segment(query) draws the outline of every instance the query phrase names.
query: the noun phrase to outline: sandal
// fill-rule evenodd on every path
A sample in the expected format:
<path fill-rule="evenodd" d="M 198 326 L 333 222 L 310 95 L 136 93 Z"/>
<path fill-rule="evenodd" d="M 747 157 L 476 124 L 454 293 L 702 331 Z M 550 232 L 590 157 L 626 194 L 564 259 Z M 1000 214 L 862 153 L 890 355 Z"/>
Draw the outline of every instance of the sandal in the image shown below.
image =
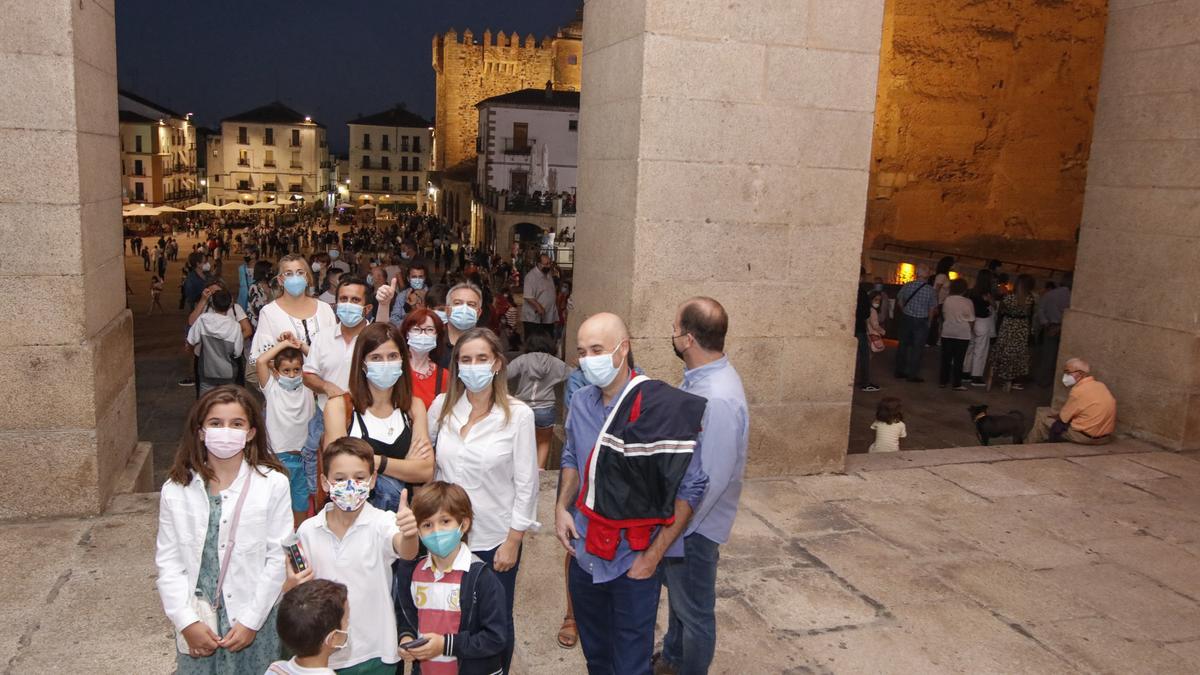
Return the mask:
<path fill-rule="evenodd" d="M 557 640 L 559 646 L 565 649 L 570 649 L 575 647 L 578 641 L 578 632 L 574 618 L 569 615 L 564 617 L 563 624 L 558 633 Z"/>

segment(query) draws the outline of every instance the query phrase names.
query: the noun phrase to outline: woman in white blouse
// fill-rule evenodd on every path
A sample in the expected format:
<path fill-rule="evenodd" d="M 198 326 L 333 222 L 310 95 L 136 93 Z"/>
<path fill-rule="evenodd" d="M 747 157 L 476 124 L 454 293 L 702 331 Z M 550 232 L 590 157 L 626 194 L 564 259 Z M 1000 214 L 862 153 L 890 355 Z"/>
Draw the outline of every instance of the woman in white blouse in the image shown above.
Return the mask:
<path fill-rule="evenodd" d="M 508 395 L 505 362 L 498 336 L 484 327 L 465 331 L 455 345 L 451 362 L 449 390 L 435 399 L 429 411 L 429 431 L 435 447 L 436 479 L 461 485 L 469 495 L 475 515 L 467 544 L 475 555 L 492 566 L 505 590 L 508 610 L 508 641 L 505 660 L 506 671 L 514 643 L 512 608 L 522 540 L 526 532 L 537 527 L 536 510 L 538 491 L 537 451 L 533 411 L 524 403 Z"/>

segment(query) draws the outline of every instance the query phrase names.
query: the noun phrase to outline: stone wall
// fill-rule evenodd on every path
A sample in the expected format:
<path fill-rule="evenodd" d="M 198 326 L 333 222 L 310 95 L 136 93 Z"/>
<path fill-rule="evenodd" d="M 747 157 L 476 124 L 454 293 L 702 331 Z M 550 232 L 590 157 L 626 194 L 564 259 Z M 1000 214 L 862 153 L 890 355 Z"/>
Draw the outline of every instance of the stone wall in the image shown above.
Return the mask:
<path fill-rule="evenodd" d="M 841 469 L 846 451 L 853 377 L 853 308 L 863 232 L 883 0 L 742 1 L 736 12 L 720 0 L 590 0 L 585 4 L 584 68 L 580 118 L 580 182 L 575 254 L 575 303 L 567 333 L 571 337 L 584 317 L 606 309 L 627 318 L 636 360 L 653 376 L 678 383 L 682 367 L 670 345 L 670 326 L 678 304 L 692 295 L 708 295 L 722 302 L 731 316 L 726 351 L 746 384 L 752 422 L 748 473 L 762 476 Z"/>
<path fill-rule="evenodd" d="M 1071 268 L 1081 213 L 1102 49 L 1107 0 L 886 0 L 866 239 L 868 249 L 893 240 L 979 256 Z"/>
<path fill-rule="evenodd" d="M 0 491 L 0 518 L 96 513 L 102 510 L 136 446 L 132 316 L 125 307 L 123 246 L 121 222 L 114 2 L 87 0 L 66 3 L 18 0 L 5 3 L 6 16 L 0 27 L 0 177 L 0 361 L 0 472 L 6 487 Z"/>
<path fill-rule="evenodd" d="M 580 40 L 561 34 L 555 38 L 544 38 L 538 43 L 531 34 L 521 38 L 514 30 L 512 34 L 484 32 L 480 42 L 468 28 L 460 37 L 454 29 L 434 37 L 432 45 L 433 65 L 436 75 L 436 127 L 437 169 L 444 171 L 476 157 L 476 139 L 478 132 L 478 111 L 474 105 L 486 98 L 527 88 L 543 88 L 548 80 L 553 82 L 556 89 L 579 89 Z M 576 55 L 576 64 L 567 64 L 570 55 Z"/>
<path fill-rule="evenodd" d="M 1119 431 L 1130 432 L 1174 449 L 1200 449 L 1200 297 L 1191 290 L 1200 280 L 1200 86 L 1200 0 L 1172 0 L 1152 3 L 1136 0 L 1112 0 L 1097 109 L 1072 306 L 1065 321 L 1060 360 L 1077 355 L 1090 361 L 1099 378 L 1107 383 L 1118 400 Z M 1057 398 L 1066 396 L 1060 385 Z"/>

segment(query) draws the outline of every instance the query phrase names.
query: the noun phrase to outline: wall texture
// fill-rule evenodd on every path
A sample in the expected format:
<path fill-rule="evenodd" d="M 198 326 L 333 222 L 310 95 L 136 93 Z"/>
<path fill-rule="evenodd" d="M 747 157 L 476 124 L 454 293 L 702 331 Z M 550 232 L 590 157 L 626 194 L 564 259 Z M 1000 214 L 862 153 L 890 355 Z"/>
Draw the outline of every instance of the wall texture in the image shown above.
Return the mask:
<path fill-rule="evenodd" d="M 1103 41 L 1107 0 L 886 0 L 866 237 L 868 249 L 892 240 L 982 256 L 1069 268 L 1073 262 L 1082 203 Z"/>
<path fill-rule="evenodd" d="M 436 167 L 443 172 L 475 157 L 478 116 L 477 103 L 486 98 L 526 88 L 543 88 L 548 80 L 556 89 L 579 90 L 581 73 L 581 24 L 571 24 L 563 29 L 553 38 L 544 38 L 538 43 L 531 34 L 521 38 L 514 30 L 513 34 L 484 32 L 479 42 L 468 28 L 460 37 L 454 29 L 433 38 L 432 51 L 436 83 Z"/>
<path fill-rule="evenodd" d="M 132 317 L 125 306 L 118 139 L 115 28 L 112 1 L 43 2 L 39 0 L 5 2 L 6 15 L 0 26 L 0 172 L 0 325 L 0 469 L 6 488 L 0 491 L 0 518 L 96 513 L 103 509 L 136 444 Z"/>
<path fill-rule="evenodd" d="M 573 311 L 568 336 L 585 316 L 607 309 L 626 318 L 636 359 L 653 376 L 678 383 L 682 369 L 670 346 L 670 326 L 678 304 L 692 295 L 708 295 L 722 302 L 731 316 L 727 353 L 746 384 L 752 422 L 749 474 L 770 475 L 841 469 L 844 460 L 852 392 L 854 299 L 863 231 L 883 0 L 745 0 L 732 12 L 726 0 L 589 0 L 586 4 L 585 67 L 580 112 L 580 179 Z"/>
<path fill-rule="evenodd" d="M 1200 449 L 1200 297 L 1190 290 L 1200 281 L 1200 88 L 1200 0 L 1112 0 L 1083 219 L 1072 307 L 1065 321 L 1060 360 L 1077 355 L 1088 359 L 1101 380 L 1107 382 L 1118 400 L 1119 428 L 1176 449 Z"/>

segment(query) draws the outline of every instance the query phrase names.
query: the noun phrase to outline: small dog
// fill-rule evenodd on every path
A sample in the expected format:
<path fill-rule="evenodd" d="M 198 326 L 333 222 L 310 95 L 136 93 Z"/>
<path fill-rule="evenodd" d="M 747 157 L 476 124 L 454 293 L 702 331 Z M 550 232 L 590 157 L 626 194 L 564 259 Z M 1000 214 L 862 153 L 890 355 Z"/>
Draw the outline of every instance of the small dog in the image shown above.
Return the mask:
<path fill-rule="evenodd" d="M 1024 416 L 1021 412 L 1014 410 L 1004 415 L 988 415 L 988 405 L 975 405 L 967 407 L 976 428 L 977 436 L 981 445 L 988 446 L 990 439 L 1005 436 L 1011 436 L 1013 444 L 1022 444 L 1025 431 L 1025 421 Z"/>

